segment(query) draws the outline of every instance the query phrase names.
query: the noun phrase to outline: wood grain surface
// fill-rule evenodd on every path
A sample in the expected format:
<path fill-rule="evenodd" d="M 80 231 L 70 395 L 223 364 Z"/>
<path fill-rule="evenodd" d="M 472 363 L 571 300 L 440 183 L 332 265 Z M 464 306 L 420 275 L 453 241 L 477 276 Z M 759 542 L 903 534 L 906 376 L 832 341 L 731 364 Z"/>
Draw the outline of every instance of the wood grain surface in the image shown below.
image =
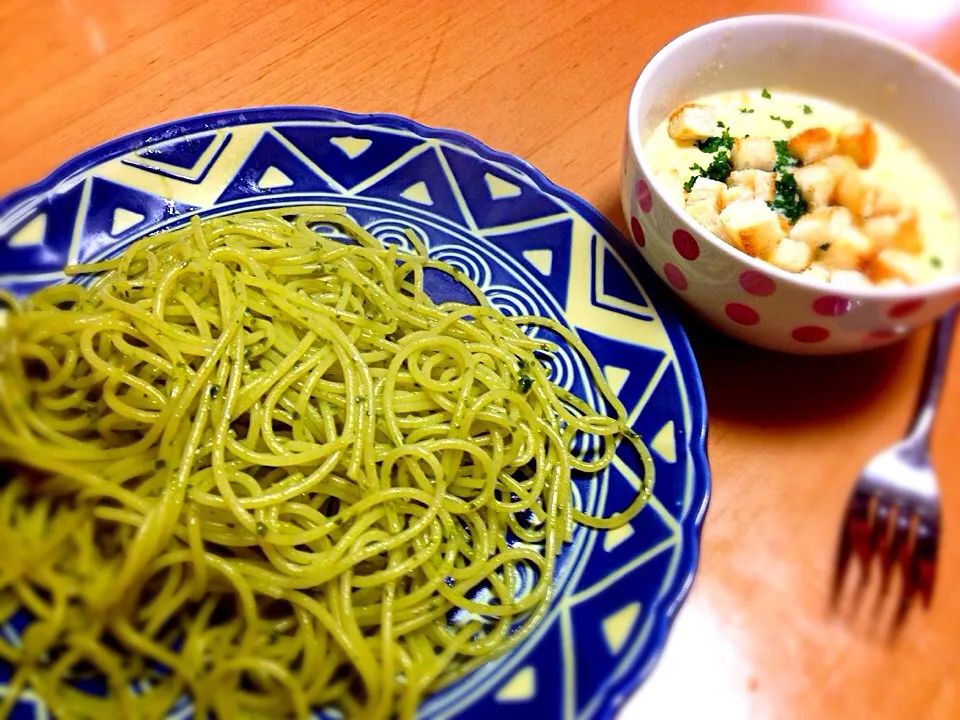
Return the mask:
<path fill-rule="evenodd" d="M 200 112 L 265 104 L 316 104 L 358 112 L 385 111 L 470 133 L 492 147 L 528 159 L 556 183 L 577 192 L 623 230 L 618 193 L 618 164 L 628 96 L 637 73 L 659 47 L 684 30 L 720 16 L 763 11 L 800 11 L 841 17 L 890 32 L 960 70 L 960 4 L 951 0 L 860 0 L 763 2 L 756 0 L 489 1 L 469 4 L 442 0 L 311 2 L 307 0 L 3 0 L 0 4 L 0 195 L 40 178 L 61 162 L 90 146 L 145 126 Z M 960 718 L 960 435 L 960 351 L 955 352 L 935 433 L 933 455 L 943 488 L 944 527 L 939 584 L 931 610 L 914 612 L 895 643 L 885 633 L 886 605 L 875 608 L 870 590 L 862 603 L 833 615 L 827 604 L 837 534 L 850 485 L 867 457 L 902 434 L 913 404 L 928 331 L 884 351 L 837 359 L 794 358 L 758 351 L 718 337 L 691 319 L 685 319 L 707 390 L 713 493 L 704 531 L 700 570 L 657 669 L 621 714 L 626 718 Z"/>

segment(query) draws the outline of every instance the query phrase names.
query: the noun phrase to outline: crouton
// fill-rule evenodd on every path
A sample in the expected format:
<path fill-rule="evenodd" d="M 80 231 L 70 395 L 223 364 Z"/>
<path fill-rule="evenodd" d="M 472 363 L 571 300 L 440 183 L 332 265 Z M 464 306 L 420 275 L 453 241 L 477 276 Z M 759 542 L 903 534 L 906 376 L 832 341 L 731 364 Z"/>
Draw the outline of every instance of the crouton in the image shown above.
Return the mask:
<path fill-rule="evenodd" d="M 665 197 L 676 202 L 680 206 L 684 206 L 684 198 L 685 192 L 683 186 L 683 181 L 677 171 L 673 169 L 666 169 L 656 173 L 657 180 Z"/>
<path fill-rule="evenodd" d="M 717 134 L 717 124 L 715 112 L 712 108 L 697 103 L 686 103 L 673 111 L 669 117 L 668 128 L 668 134 L 674 140 L 680 142 L 690 142 L 705 139 Z"/>
<path fill-rule="evenodd" d="M 835 155 L 823 161 L 824 165 L 830 168 L 836 178 L 836 183 L 834 195 L 834 202 L 846 208 L 856 215 L 860 214 L 866 189 L 861 172 L 854 161 L 849 157 L 842 155 Z"/>
<path fill-rule="evenodd" d="M 811 263 L 813 256 L 813 249 L 805 243 L 785 237 L 781 239 L 767 260 L 775 266 L 790 272 L 798 273 L 804 271 Z"/>
<path fill-rule="evenodd" d="M 806 214 L 799 218 L 788 234 L 791 238 L 808 244 L 811 248 L 816 249 L 831 242 L 853 224 L 853 216 L 847 209 L 839 207 L 832 207 L 828 208 L 822 208 Z"/>
<path fill-rule="evenodd" d="M 835 192 L 837 181 L 836 177 L 829 167 L 821 163 L 815 163 L 792 171 L 801 195 L 812 209 L 828 207 L 832 202 Z"/>
<path fill-rule="evenodd" d="M 867 218 L 862 224 L 861 229 L 872 240 L 879 250 L 891 248 L 914 254 L 920 253 L 924 247 L 918 228 L 918 218 L 916 212 L 911 209 L 906 209 L 895 215 L 884 215 Z"/>
<path fill-rule="evenodd" d="M 866 276 L 861 272 L 856 270 L 836 270 L 831 273 L 830 282 L 835 285 L 850 289 L 866 288 L 870 286 L 870 282 Z"/>
<path fill-rule="evenodd" d="M 735 138 L 730 158 L 734 170 L 751 170 L 772 171 L 776 163 L 776 149 L 772 139 L 761 137 Z"/>
<path fill-rule="evenodd" d="M 742 187 L 750 190 L 752 197 L 768 202 L 774 199 L 776 177 L 775 173 L 759 170 L 735 170 L 728 175 L 727 184 L 733 187 Z"/>
<path fill-rule="evenodd" d="M 877 136 L 872 124 L 866 120 L 858 120 L 843 127 L 838 134 L 837 147 L 839 153 L 852 159 L 861 168 L 868 168 L 873 164 L 877 150 Z"/>
<path fill-rule="evenodd" d="M 803 165 L 809 165 L 820 161 L 832 155 L 836 152 L 837 141 L 830 131 L 822 127 L 814 127 L 806 130 L 790 138 L 787 145 L 789 153 L 800 160 Z"/>
<path fill-rule="evenodd" d="M 735 186 L 726 188 L 723 192 L 721 200 L 721 209 L 736 202 L 740 202 L 754 199 L 754 194 L 751 189 L 743 186 Z"/>
<path fill-rule="evenodd" d="M 774 250 L 783 233 L 775 212 L 762 200 L 754 199 L 732 204 L 720 212 L 720 217 L 733 245 L 738 247 L 751 256 L 765 258 Z"/>
<path fill-rule="evenodd" d="M 813 262 L 801 275 L 808 279 L 823 282 L 829 282 L 831 275 L 831 270 L 819 262 Z"/>
<path fill-rule="evenodd" d="M 777 213 L 777 219 L 780 225 L 782 231 L 785 236 L 789 235 L 791 228 L 791 224 L 789 220 L 778 212 Z"/>
<path fill-rule="evenodd" d="M 876 249 L 869 237 L 857 228 L 850 226 L 834 237 L 826 244 L 820 247 L 819 260 L 833 271 L 842 270 L 862 270 L 873 258 L 876 253 Z"/>
<path fill-rule="evenodd" d="M 686 208 L 686 212 L 699 224 L 705 229 L 726 242 L 733 244 L 730 239 L 723 224 L 720 219 L 719 213 L 717 208 L 708 202 L 703 202 L 692 205 Z"/>
<path fill-rule="evenodd" d="M 908 284 L 915 284 L 921 282 L 924 277 L 922 263 L 918 257 L 895 249 L 885 249 L 879 253 L 869 266 L 867 271 L 871 280 L 875 283 L 891 280 L 899 280 Z"/>
<path fill-rule="evenodd" d="M 723 191 L 727 189 L 724 183 L 703 177 L 698 177 L 688 193 L 686 198 L 685 205 L 688 208 L 694 205 L 705 204 L 713 208 L 718 212 L 721 210 L 721 198 Z"/>
<path fill-rule="evenodd" d="M 893 215 L 899 213 L 902 207 L 899 197 L 893 192 L 885 188 L 877 186 L 866 187 L 862 197 L 859 214 L 863 217 L 867 218 L 884 215 Z"/>

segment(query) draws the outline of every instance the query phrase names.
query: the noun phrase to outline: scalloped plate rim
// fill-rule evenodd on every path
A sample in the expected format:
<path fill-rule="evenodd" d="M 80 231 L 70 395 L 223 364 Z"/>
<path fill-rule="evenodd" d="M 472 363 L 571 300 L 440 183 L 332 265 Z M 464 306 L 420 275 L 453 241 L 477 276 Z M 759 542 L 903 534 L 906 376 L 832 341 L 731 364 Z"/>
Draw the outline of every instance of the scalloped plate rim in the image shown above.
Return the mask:
<path fill-rule="evenodd" d="M 323 106 L 301 105 L 269 105 L 214 111 L 166 121 L 127 133 L 84 150 L 58 165 L 43 178 L 0 197 L 0 216 L 30 198 L 51 192 L 74 176 L 105 161 L 128 153 L 145 143 L 172 140 L 181 135 L 248 124 L 299 120 L 340 121 L 356 125 L 367 124 L 410 131 L 426 138 L 441 139 L 463 146 L 484 158 L 506 165 L 526 174 L 542 191 L 559 196 L 589 221 L 604 231 L 604 237 L 618 238 L 627 248 L 629 243 L 620 231 L 600 212 L 580 196 L 555 184 L 529 162 L 511 154 L 495 150 L 467 133 L 447 128 L 431 127 L 400 115 L 389 113 L 357 113 Z M 692 431 L 687 442 L 693 466 L 692 497 L 690 507 L 680 522 L 684 542 L 675 575 L 666 592 L 652 607 L 652 627 L 645 649 L 638 654 L 636 664 L 619 679 L 603 688 L 596 719 L 610 720 L 627 699 L 650 675 L 663 651 L 671 627 L 690 590 L 698 568 L 700 551 L 700 537 L 711 494 L 711 476 L 707 451 L 708 414 L 702 379 L 692 348 L 667 294 L 656 288 L 653 293 L 664 329 L 673 344 L 690 406 Z M 660 283 L 634 250 L 634 255 L 647 292 Z"/>

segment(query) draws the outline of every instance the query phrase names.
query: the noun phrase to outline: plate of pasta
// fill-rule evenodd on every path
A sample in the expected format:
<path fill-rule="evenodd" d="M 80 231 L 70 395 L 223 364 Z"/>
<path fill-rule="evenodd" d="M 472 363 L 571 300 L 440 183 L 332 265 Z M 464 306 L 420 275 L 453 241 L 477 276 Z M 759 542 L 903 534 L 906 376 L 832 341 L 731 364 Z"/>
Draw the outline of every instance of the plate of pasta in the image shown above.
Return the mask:
<path fill-rule="evenodd" d="M 261 718 L 608 718 L 650 671 L 694 575 L 710 480 L 705 450 L 706 412 L 699 374 L 681 327 L 634 248 L 593 208 L 528 165 L 457 132 L 427 128 L 404 118 L 299 106 L 231 111 L 181 120 L 117 139 L 72 159 L 43 181 L 0 200 L 0 532 L 6 557 L 0 569 L 0 717 Z"/>

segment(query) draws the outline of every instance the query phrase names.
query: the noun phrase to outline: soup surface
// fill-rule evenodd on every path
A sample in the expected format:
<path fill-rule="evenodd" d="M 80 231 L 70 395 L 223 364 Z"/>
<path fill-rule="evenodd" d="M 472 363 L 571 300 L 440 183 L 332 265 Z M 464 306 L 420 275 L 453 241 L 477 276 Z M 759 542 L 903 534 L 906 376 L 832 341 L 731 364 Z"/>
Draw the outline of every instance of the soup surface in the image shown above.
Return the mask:
<path fill-rule="evenodd" d="M 957 264 L 960 228 L 956 203 L 944 180 L 918 149 L 890 128 L 851 109 L 819 98 L 770 89 L 761 88 L 710 95 L 676 108 L 652 133 L 644 149 L 661 185 L 696 221 L 734 247 L 789 271 L 849 286 L 916 284 L 955 270 Z"/>

